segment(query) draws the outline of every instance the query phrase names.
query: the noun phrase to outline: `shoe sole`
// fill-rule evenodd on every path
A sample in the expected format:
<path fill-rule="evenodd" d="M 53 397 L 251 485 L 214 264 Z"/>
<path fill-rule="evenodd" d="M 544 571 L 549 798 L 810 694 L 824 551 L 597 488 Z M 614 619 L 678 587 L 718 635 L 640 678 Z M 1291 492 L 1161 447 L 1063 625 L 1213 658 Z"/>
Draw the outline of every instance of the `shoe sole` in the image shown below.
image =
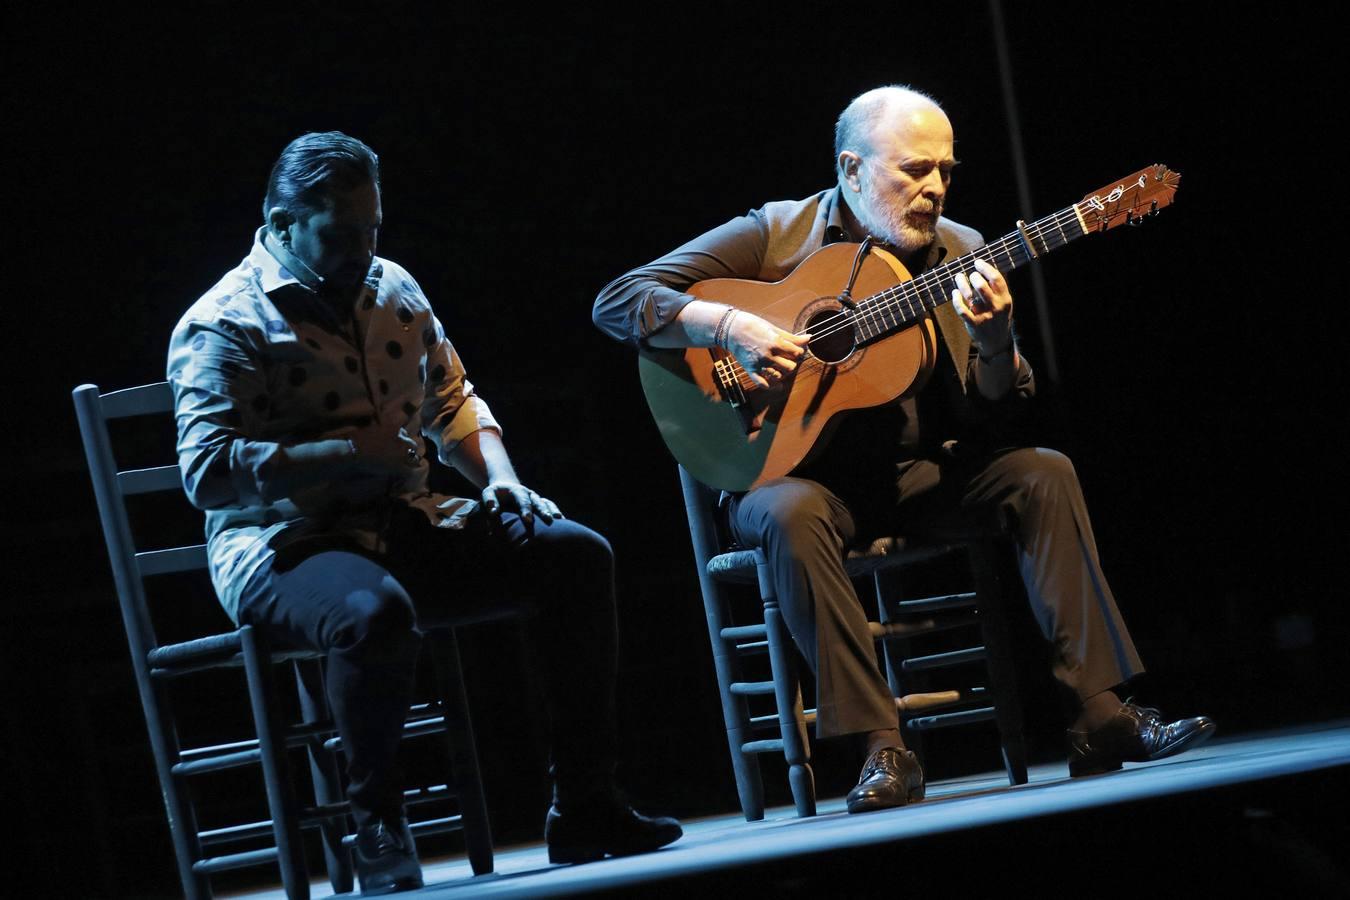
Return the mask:
<path fill-rule="evenodd" d="M 1150 762 L 1169 757 L 1193 748 L 1212 737 L 1217 729 L 1215 723 L 1209 722 L 1186 737 L 1151 755 L 1140 762 Z M 1112 765 L 1090 765 L 1071 760 L 1069 761 L 1070 778 L 1085 777 L 1121 770 L 1123 762 L 1118 760 Z"/>
<path fill-rule="evenodd" d="M 847 812 L 851 814 L 871 812 L 889 809 L 898 809 L 922 801 L 926 793 L 926 785 L 921 785 L 918 789 L 910 792 L 904 800 L 898 803 L 882 803 L 862 801 L 847 807 Z"/>
<path fill-rule="evenodd" d="M 674 842 L 684 835 L 682 829 L 678 829 L 673 832 L 655 836 L 651 842 L 639 845 L 617 849 L 606 849 L 592 845 L 570 847 L 564 846 L 551 846 L 547 847 L 549 862 L 555 864 L 582 864 L 601 860 L 608 855 L 617 857 L 636 855 L 655 851 Z"/>

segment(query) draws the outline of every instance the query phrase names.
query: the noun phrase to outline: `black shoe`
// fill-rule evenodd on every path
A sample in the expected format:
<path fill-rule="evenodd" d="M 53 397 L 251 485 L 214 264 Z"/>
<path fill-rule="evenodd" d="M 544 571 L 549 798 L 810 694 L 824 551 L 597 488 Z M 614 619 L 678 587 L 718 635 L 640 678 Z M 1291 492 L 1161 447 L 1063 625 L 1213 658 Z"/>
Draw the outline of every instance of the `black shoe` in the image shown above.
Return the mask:
<path fill-rule="evenodd" d="M 1159 710 L 1138 706 L 1127 701 L 1106 724 L 1091 732 L 1068 731 L 1070 747 L 1069 768 L 1071 778 L 1119 770 L 1124 762 L 1143 762 L 1164 758 L 1198 745 L 1213 735 L 1216 729 L 1215 723 L 1206 716 L 1183 719 L 1169 723 L 1163 722 Z"/>
<path fill-rule="evenodd" d="M 581 863 L 599 860 L 606 855 L 621 856 L 653 851 L 677 840 L 684 834 L 678 821 L 669 817 L 648 817 L 638 813 L 614 793 L 607 793 L 589 800 L 561 805 L 555 800 L 548 812 L 545 827 L 545 837 L 550 863 Z"/>
<path fill-rule="evenodd" d="M 923 771 L 913 751 L 884 748 L 871 753 L 863 767 L 858 784 L 846 795 L 848 813 L 857 813 L 903 806 L 923 799 L 926 791 Z"/>
<path fill-rule="evenodd" d="M 406 818 L 388 822 L 374 816 L 358 830 L 354 848 L 354 856 L 361 894 L 365 896 L 379 895 L 417 889 L 424 886 L 420 864 Z"/>

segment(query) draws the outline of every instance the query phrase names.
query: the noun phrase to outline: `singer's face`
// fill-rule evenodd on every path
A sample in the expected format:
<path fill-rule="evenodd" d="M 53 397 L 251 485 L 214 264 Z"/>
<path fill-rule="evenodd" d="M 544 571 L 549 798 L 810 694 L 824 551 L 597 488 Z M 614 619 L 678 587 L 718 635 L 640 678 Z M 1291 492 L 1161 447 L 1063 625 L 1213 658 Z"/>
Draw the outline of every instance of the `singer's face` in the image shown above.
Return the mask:
<path fill-rule="evenodd" d="M 337 289 L 355 287 L 365 277 L 374 257 L 382 215 L 379 191 L 374 185 L 368 183 L 345 193 L 335 194 L 325 209 L 312 213 L 302 221 L 293 221 L 290 226 L 291 251 Z"/>

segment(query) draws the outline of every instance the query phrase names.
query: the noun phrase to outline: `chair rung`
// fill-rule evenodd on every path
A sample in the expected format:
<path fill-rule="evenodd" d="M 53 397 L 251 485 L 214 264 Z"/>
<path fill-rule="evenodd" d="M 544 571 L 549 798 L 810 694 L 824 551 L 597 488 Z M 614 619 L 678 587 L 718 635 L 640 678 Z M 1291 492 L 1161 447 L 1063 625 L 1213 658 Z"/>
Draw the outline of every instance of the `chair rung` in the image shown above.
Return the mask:
<path fill-rule="evenodd" d="M 973 592 L 962 593 L 895 602 L 889 606 L 896 611 L 905 614 L 918 614 L 937 611 L 974 606 L 977 602 L 977 595 Z"/>
<path fill-rule="evenodd" d="M 995 718 L 995 710 L 992 706 L 982 708 L 909 719 L 906 723 L 909 728 L 922 731 L 989 720 Z"/>
<path fill-rule="evenodd" d="M 463 829 L 462 815 L 455 815 L 434 819 L 426 820 L 410 824 L 410 829 L 414 837 L 418 837 Z"/>
<path fill-rule="evenodd" d="M 766 715 L 751 717 L 749 723 L 751 727 L 756 727 L 779 726 L 779 720 L 776 714 Z M 813 709 L 803 711 L 803 720 L 808 724 L 814 724 L 817 717 L 817 711 Z"/>
<path fill-rule="evenodd" d="M 440 818 L 410 823 L 409 828 L 414 839 L 434 834 L 460 830 L 464 828 L 461 815 Z M 347 834 L 342 841 L 343 847 L 349 849 L 355 844 L 356 834 Z"/>
<path fill-rule="evenodd" d="M 978 616 L 973 613 L 968 615 L 950 616 L 935 618 L 928 618 L 918 621 L 879 623 L 869 622 L 869 629 L 874 640 L 905 640 L 924 635 L 948 631 L 979 624 Z"/>
<path fill-rule="evenodd" d="M 327 720 L 311 723 L 299 723 L 288 727 L 285 737 L 287 747 L 298 747 L 306 745 L 313 736 L 332 733 L 337 728 L 333 722 Z M 201 757 L 215 757 L 226 751 L 256 750 L 260 744 L 256 738 L 227 744 L 191 748 L 181 751 L 179 757 L 182 762 L 194 761 Z"/>
<path fill-rule="evenodd" d="M 261 750 L 255 747 L 254 749 L 180 762 L 171 767 L 171 774 L 182 777 L 191 776 L 261 763 Z"/>
<path fill-rule="evenodd" d="M 749 654 L 755 654 L 767 652 L 768 648 L 768 641 L 758 641 L 741 644 L 737 644 L 735 649 L 739 652 Z"/>
<path fill-rule="evenodd" d="M 192 867 L 193 871 L 200 874 L 212 874 L 223 871 L 275 862 L 278 857 L 278 850 L 274 847 L 208 858 L 195 862 Z"/>
<path fill-rule="evenodd" d="M 979 661 L 985 659 L 987 650 L 982 646 L 902 660 L 901 665 L 902 672 L 918 671 Z"/>
<path fill-rule="evenodd" d="M 729 687 L 731 694 L 739 696 L 760 696 L 773 694 L 775 689 L 773 681 L 760 681 L 758 682 L 733 682 Z"/>
<path fill-rule="evenodd" d="M 143 469 L 120 471 L 117 475 L 119 487 L 124 496 L 169 490 L 179 490 L 182 486 L 182 476 L 177 464 Z"/>
<path fill-rule="evenodd" d="M 205 569 L 207 565 L 206 545 L 192 545 L 189 546 L 135 553 L 136 564 L 140 573 L 144 577 Z"/>
<path fill-rule="evenodd" d="M 912 694 L 896 698 L 896 703 L 901 714 L 916 713 L 928 710 L 975 702 L 987 702 L 987 691 L 982 687 Z"/>
<path fill-rule="evenodd" d="M 198 840 L 204 845 L 210 845 L 233 841 L 270 837 L 273 832 L 271 820 L 209 830 L 197 833 Z"/>
<path fill-rule="evenodd" d="M 762 624 L 723 627 L 719 633 L 724 640 L 730 641 L 753 640 L 763 640 L 766 636 L 766 625 Z"/>
<path fill-rule="evenodd" d="M 350 815 L 350 801 L 343 800 L 335 803 L 318 805 L 304 808 L 299 815 L 302 827 L 316 827 L 325 821 Z M 406 790 L 402 793 L 405 806 L 415 806 L 454 798 L 458 795 L 447 785 L 442 784 Z"/>
<path fill-rule="evenodd" d="M 404 738 L 420 737 L 429 734 L 437 733 L 445 730 L 444 719 L 443 715 L 404 723 L 403 734 Z M 343 746 L 342 737 L 334 736 L 324 742 L 323 749 L 327 751 L 340 751 Z"/>
<path fill-rule="evenodd" d="M 740 748 L 742 753 L 752 753 L 783 752 L 783 741 L 780 739 L 770 739 L 768 740 L 751 741 L 742 744 Z"/>

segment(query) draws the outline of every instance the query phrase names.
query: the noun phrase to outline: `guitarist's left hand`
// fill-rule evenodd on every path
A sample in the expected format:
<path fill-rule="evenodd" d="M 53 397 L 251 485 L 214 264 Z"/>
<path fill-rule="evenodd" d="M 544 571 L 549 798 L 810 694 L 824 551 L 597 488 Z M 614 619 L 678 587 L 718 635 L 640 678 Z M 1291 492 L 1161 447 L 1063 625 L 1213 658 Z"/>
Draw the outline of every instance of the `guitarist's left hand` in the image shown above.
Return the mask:
<path fill-rule="evenodd" d="M 952 292 L 952 304 L 964 324 L 981 357 L 988 359 L 1012 348 L 1012 298 L 1005 280 L 996 267 L 981 259 L 974 259 L 975 271 L 969 274 L 961 273 L 956 276 L 957 289 Z"/>

